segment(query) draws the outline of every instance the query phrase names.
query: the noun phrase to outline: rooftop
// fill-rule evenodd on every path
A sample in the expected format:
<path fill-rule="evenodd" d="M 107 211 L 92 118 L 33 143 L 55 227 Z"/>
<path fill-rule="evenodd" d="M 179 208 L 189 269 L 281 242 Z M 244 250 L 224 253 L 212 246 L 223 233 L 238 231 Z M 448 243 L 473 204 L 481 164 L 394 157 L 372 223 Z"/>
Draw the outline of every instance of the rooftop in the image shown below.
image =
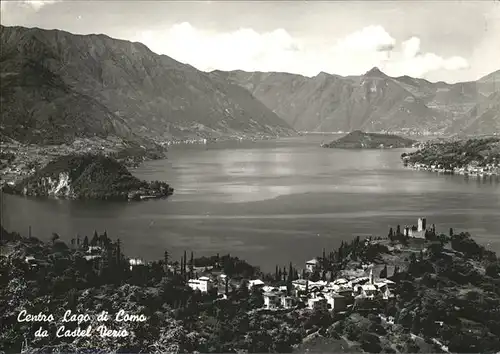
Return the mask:
<path fill-rule="evenodd" d="M 265 297 L 277 297 L 278 295 L 276 293 L 272 292 L 264 292 L 263 295 Z"/>

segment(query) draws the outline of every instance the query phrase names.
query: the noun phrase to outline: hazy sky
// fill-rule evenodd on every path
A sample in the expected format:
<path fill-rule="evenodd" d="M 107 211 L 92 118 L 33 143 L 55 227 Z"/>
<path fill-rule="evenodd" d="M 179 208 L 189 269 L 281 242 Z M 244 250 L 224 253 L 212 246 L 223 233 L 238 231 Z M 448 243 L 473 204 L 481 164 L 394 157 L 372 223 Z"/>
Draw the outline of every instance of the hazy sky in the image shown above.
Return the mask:
<path fill-rule="evenodd" d="M 142 42 L 155 52 L 168 55 L 179 61 L 190 64 L 201 70 L 283 71 L 312 76 L 322 71 L 334 74 L 347 75 L 361 74 L 375 66 L 392 76 L 407 75 L 450 82 L 474 80 L 500 68 L 500 1 L 494 1 L 370 1 L 290 1 L 262 2 L 228 1 L 71 1 L 44 0 L 40 1 L 1 1 L 1 24 L 60 29 L 79 34 L 103 33 L 112 37 Z"/>

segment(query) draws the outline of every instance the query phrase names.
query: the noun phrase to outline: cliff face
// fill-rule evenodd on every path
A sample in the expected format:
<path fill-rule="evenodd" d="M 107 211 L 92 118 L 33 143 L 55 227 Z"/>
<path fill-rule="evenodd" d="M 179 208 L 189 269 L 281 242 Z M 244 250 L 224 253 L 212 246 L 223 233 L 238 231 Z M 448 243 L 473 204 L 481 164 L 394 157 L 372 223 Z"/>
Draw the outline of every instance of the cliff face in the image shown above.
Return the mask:
<path fill-rule="evenodd" d="M 173 191 L 168 184 L 161 182 L 148 182 L 142 181 L 133 176 L 123 165 L 111 158 L 100 155 L 72 155 L 60 157 L 52 161 L 33 175 L 21 181 L 5 191 L 19 194 L 33 196 L 46 196 L 76 199 L 140 199 L 144 197 L 162 197 L 170 195 Z"/>
<path fill-rule="evenodd" d="M 423 79 L 418 79 L 405 76 L 394 78 L 388 76 L 375 67 L 364 75 L 344 77 L 323 73 L 311 78 L 285 73 L 267 73 L 235 71 L 231 72 L 214 71 L 212 75 L 225 78 L 244 87 L 297 130 L 308 131 L 352 131 L 358 129 L 370 131 L 451 132 L 467 128 L 465 133 L 482 133 L 481 123 L 473 124 L 473 109 L 488 100 L 488 96 L 495 92 L 500 92 L 498 73 L 494 73 L 476 82 L 449 84 L 443 82 L 433 83 Z M 492 120 L 498 123 L 498 116 Z M 496 123 L 487 127 L 496 127 Z"/>
<path fill-rule="evenodd" d="M 1 26 L 0 31 L 1 59 L 1 100 L 4 119 L 2 132 L 23 141 L 45 142 L 70 140 L 77 136 L 101 136 L 114 135 L 131 139 L 146 138 L 161 139 L 191 135 L 212 136 L 224 136 L 244 133 L 256 135 L 290 134 L 292 130 L 286 123 L 240 86 L 214 78 L 190 66 L 178 62 L 166 56 L 153 53 L 144 44 L 114 39 L 103 35 L 74 35 L 63 31 Z"/>
<path fill-rule="evenodd" d="M 22 188 L 22 194 L 27 195 L 31 195 L 34 193 L 41 195 L 58 197 L 75 198 L 76 194 L 72 187 L 72 182 L 70 179 L 68 172 L 60 172 L 58 176 L 54 178 L 50 176 L 46 176 L 40 177 L 36 186 L 25 184 Z M 34 191 L 36 188 L 36 192 Z"/>

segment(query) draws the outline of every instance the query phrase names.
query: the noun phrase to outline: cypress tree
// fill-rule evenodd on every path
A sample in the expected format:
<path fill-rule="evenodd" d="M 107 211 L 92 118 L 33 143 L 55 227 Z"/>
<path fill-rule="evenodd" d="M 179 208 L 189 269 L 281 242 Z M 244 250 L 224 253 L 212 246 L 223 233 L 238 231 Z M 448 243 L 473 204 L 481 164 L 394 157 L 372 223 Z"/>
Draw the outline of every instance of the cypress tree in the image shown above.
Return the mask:
<path fill-rule="evenodd" d="M 183 274 L 186 275 L 187 271 L 187 255 L 186 251 L 184 251 L 184 255 L 183 260 L 184 260 L 183 269 Z"/>
<path fill-rule="evenodd" d="M 116 250 L 116 263 L 119 264 L 121 263 L 121 242 L 119 238 L 117 239 Z"/>
<path fill-rule="evenodd" d="M 98 235 L 96 230 L 95 229 L 93 237 L 90 244 L 92 245 L 90 246 L 97 246 L 98 242 Z"/>
<path fill-rule="evenodd" d="M 379 277 L 383 279 L 383 278 L 387 278 L 387 265 L 385 265 L 383 269 L 381 271 L 379 275 Z"/>
<path fill-rule="evenodd" d="M 190 267 L 190 277 L 193 277 L 194 271 L 194 259 L 193 252 L 191 252 L 190 260 L 190 264 L 189 269 Z"/>

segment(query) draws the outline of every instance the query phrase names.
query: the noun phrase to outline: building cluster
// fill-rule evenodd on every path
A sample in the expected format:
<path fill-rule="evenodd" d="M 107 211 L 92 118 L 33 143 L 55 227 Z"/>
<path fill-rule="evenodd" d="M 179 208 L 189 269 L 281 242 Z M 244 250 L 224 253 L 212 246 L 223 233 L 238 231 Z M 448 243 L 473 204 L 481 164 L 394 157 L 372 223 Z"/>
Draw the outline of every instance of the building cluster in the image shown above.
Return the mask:
<path fill-rule="evenodd" d="M 405 226 L 403 229 L 403 235 L 408 237 L 419 238 L 423 238 L 424 240 L 426 233 L 427 229 L 427 225 L 426 218 L 419 218 L 417 224 L 417 226 L 413 225 L 414 226 Z"/>
<path fill-rule="evenodd" d="M 284 289 L 275 288 L 271 289 L 264 289 L 264 308 L 268 309 L 291 308 L 297 306 L 302 303 L 309 309 L 323 308 L 338 312 L 345 311 L 348 307 L 353 305 L 357 299 L 373 300 L 376 298 L 387 300 L 394 297 L 391 291 L 395 283 L 388 279 L 376 279 L 375 281 L 372 270 L 369 277 L 361 277 L 349 279 L 345 278 L 339 278 L 333 281 L 319 281 L 315 282 L 304 279 L 299 279 L 292 282 L 292 290 L 288 292 Z"/>
<path fill-rule="evenodd" d="M 500 163 L 489 163 L 483 166 L 480 166 L 476 164 L 469 164 L 465 166 L 459 167 L 454 167 L 453 169 L 447 168 L 440 164 L 432 164 L 416 163 L 412 164 L 408 163 L 408 166 L 414 169 L 419 170 L 431 171 L 434 172 L 452 174 L 456 174 L 474 177 L 479 177 L 496 176 L 500 175 Z"/>
<path fill-rule="evenodd" d="M 278 286 L 267 284 L 259 279 L 250 280 L 247 285 L 249 290 L 261 289 L 264 301 L 263 309 L 273 310 L 278 309 L 288 309 L 298 307 L 305 307 L 311 309 L 323 308 L 338 312 L 344 311 L 355 304 L 357 299 L 373 300 L 377 298 L 387 300 L 394 297 L 392 292 L 395 283 L 388 279 L 374 279 L 372 269 L 368 277 L 339 278 L 333 281 L 312 281 L 305 279 L 300 279 L 293 281 L 290 288 L 284 285 Z M 221 274 L 215 277 L 202 276 L 196 279 L 190 279 L 187 285 L 192 289 L 207 292 L 217 287 L 221 296 L 225 297 L 227 292 L 229 279 L 226 275 Z M 314 272 L 320 265 L 317 259 L 306 262 L 307 271 Z"/>

